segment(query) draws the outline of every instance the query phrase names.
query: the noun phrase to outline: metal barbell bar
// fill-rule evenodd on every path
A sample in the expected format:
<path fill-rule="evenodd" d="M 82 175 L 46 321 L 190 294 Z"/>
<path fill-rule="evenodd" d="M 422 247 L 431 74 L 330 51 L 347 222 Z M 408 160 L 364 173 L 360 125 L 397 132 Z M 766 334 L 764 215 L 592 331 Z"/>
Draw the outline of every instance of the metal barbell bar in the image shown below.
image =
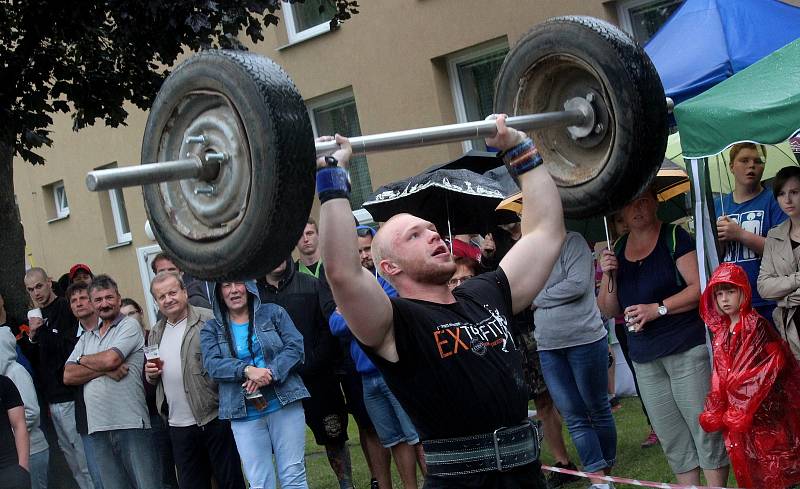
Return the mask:
<path fill-rule="evenodd" d="M 227 160 L 226 154 L 218 153 L 206 154 L 204 160 L 196 155 L 180 160 L 94 171 L 88 173 L 85 181 L 89 191 L 101 191 L 116 188 L 139 186 L 185 179 L 214 179 L 221 164 Z M 426 146 L 494 136 L 496 132 L 496 123 L 492 120 L 479 121 L 399 131 L 350 138 L 354 155 Z M 524 131 L 552 127 L 566 127 L 589 133 L 594 128 L 595 115 L 591 102 L 583 98 L 573 98 L 565 104 L 569 110 L 510 117 L 506 121 L 506 126 Z M 315 143 L 316 155 L 328 154 L 339 148 L 335 141 Z M 187 143 L 205 143 L 205 138 L 201 135 L 187 137 Z M 672 99 L 666 98 L 667 110 L 671 113 L 674 106 Z"/>
<path fill-rule="evenodd" d="M 221 158 L 216 153 L 207 155 L 204 162 L 198 155 L 180 160 L 92 171 L 86 177 L 87 188 L 91 191 L 101 191 L 116 188 L 138 186 L 192 178 L 203 179 L 213 179 L 217 172 Z M 490 137 L 496 134 L 496 123 L 492 120 L 472 122 L 408 130 L 350 138 L 354 154 L 392 150 L 433 145 L 477 138 Z M 507 126 L 520 130 L 526 130 L 556 127 L 582 126 L 589 120 L 594 121 L 594 115 L 590 104 L 583 99 L 578 100 L 583 100 L 578 109 L 511 117 L 506 120 Z M 338 146 L 335 141 L 316 143 L 316 155 L 328 154 L 336 150 Z M 194 139 L 188 142 L 202 142 Z"/>

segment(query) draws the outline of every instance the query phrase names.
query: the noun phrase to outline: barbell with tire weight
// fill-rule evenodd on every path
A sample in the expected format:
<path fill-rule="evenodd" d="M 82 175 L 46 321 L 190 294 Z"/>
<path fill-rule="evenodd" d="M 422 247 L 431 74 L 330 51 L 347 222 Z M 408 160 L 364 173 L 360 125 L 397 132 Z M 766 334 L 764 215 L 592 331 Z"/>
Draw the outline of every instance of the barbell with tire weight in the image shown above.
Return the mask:
<path fill-rule="evenodd" d="M 142 146 L 142 165 L 91 172 L 86 179 L 90 191 L 143 184 L 146 212 L 159 245 L 174 256 L 182 270 L 198 278 L 220 281 L 263 277 L 291 252 L 302 232 L 313 203 L 315 156 L 335 149 L 335 143 L 315 143 L 307 109 L 294 84 L 280 66 L 265 57 L 242 51 L 208 50 L 192 56 L 173 70 L 160 89 L 147 120 Z M 616 27 L 601 20 L 585 17 L 558 17 L 535 26 L 508 52 L 495 85 L 495 112 L 510 114 L 509 125 L 530 132 L 559 188 L 566 217 L 587 217 L 618 209 L 650 184 L 662 161 L 667 141 L 667 104 L 658 74 L 642 48 Z M 355 152 L 397 149 L 491 136 L 495 129 L 492 121 L 477 122 L 352 138 Z"/>

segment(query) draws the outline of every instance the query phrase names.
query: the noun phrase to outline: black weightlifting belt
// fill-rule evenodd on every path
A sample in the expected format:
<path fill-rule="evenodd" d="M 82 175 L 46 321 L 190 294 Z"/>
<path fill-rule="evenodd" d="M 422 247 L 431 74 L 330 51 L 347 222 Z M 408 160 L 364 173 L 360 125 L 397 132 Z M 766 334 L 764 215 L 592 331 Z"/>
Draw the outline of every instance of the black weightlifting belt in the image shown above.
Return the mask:
<path fill-rule="evenodd" d="M 429 475 L 440 476 L 452 476 L 493 471 L 502 471 L 528 464 L 538 459 L 540 452 L 540 441 L 538 428 L 532 421 L 528 420 L 522 424 L 512 427 L 498 429 L 490 433 L 454 438 L 422 441 Z"/>

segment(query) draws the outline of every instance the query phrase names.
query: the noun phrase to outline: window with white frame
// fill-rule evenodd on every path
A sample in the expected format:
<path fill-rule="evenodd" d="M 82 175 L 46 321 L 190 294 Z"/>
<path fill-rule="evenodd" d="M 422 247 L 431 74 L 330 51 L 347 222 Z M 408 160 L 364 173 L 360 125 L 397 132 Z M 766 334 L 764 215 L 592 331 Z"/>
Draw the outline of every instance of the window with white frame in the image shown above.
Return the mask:
<path fill-rule="evenodd" d="M 286 24 L 289 43 L 295 43 L 330 31 L 330 22 L 334 15 L 336 10 L 335 0 L 306 0 L 302 3 L 291 3 L 284 1 L 281 8 L 284 14 L 284 20 Z"/>
<path fill-rule="evenodd" d="M 60 181 L 52 184 L 52 192 L 54 200 L 55 218 L 63 218 L 69 216 L 70 213 L 68 200 L 63 181 Z"/>
<path fill-rule="evenodd" d="M 130 225 L 124 195 L 122 189 L 111 189 L 106 192 L 98 192 L 99 203 L 105 231 L 107 243 L 112 247 L 123 244 L 129 244 L 132 240 Z M 112 162 L 96 169 L 106 169 L 117 168 L 117 162 Z"/>
<path fill-rule="evenodd" d="M 460 52 L 448 57 L 447 64 L 456 113 L 457 122 L 466 122 L 482 120 L 493 112 L 494 83 L 505 56 L 508 51 L 508 42 L 503 39 Z M 485 150 L 485 143 L 481 139 L 464 142 L 464 150 L 474 149 Z"/>
<path fill-rule="evenodd" d="M 111 189 L 109 192 L 109 197 L 117 241 L 117 243 L 126 243 L 132 241 L 132 237 L 123 193 L 121 189 Z"/>
<path fill-rule="evenodd" d="M 307 104 L 315 135 L 332 135 L 337 133 L 353 137 L 362 136 L 356 104 L 352 91 L 348 89 L 308 101 Z M 356 209 L 360 208 L 366 198 L 372 191 L 372 187 L 367 158 L 363 154 L 350 158 L 349 170 L 352 188 L 350 198 L 351 208 Z"/>
<path fill-rule="evenodd" d="M 666 22 L 672 14 L 676 10 L 682 5 L 684 0 L 629 0 L 618 3 L 618 15 L 620 27 L 633 36 L 638 43 L 644 45 Z"/>

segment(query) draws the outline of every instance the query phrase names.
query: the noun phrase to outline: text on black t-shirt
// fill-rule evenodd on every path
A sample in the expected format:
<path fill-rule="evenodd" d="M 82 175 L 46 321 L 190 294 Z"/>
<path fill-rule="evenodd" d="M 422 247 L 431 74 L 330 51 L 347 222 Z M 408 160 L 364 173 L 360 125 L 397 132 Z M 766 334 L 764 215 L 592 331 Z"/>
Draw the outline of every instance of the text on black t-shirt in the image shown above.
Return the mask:
<path fill-rule="evenodd" d="M 510 288 L 504 272 L 499 269 L 473 278 L 454 289 L 455 304 L 444 304 L 398 298 L 392 298 L 395 344 L 400 361 L 392 364 L 365 347 L 367 354 L 380 370 L 386 382 L 413 422 L 422 440 L 447 438 L 494 432 L 498 428 L 517 425 L 527 417 L 527 387 L 522 374 L 521 355 L 514 343 L 509 324 L 512 316 Z"/>

